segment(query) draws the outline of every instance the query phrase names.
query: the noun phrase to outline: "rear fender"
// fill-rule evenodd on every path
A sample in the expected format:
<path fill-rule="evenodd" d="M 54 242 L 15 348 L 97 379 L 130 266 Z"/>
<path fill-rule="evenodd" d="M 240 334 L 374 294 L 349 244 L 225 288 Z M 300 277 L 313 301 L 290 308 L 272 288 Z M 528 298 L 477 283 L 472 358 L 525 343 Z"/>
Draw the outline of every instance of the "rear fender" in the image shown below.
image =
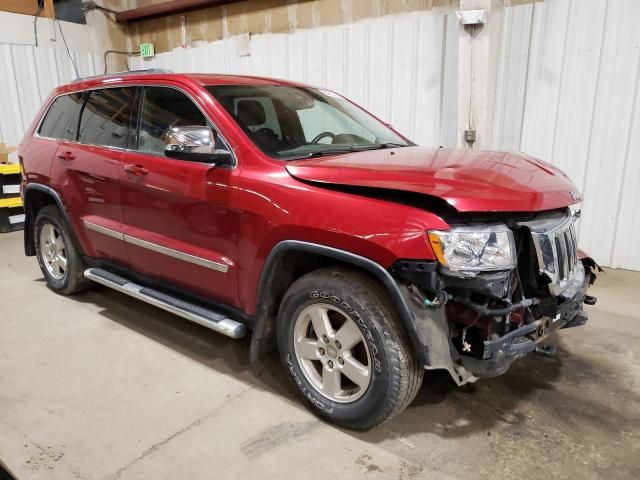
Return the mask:
<path fill-rule="evenodd" d="M 34 200 L 36 196 L 34 192 L 42 192 L 52 199 L 57 206 L 68 226 L 73 237 L 73 240 L 82 253 L 82 250 L 73 230 L 69 217 L 60 197 L 54 189 L 45 185 L 37 183 L 29 183 L 24 187 L 23 196 L 23 202 L 25 214 L 24 235 L 24 250 L 26 256 L 33 256 L 36 254 L 33 234 L 35 219 L 39 210 L 38 206 Z"/>

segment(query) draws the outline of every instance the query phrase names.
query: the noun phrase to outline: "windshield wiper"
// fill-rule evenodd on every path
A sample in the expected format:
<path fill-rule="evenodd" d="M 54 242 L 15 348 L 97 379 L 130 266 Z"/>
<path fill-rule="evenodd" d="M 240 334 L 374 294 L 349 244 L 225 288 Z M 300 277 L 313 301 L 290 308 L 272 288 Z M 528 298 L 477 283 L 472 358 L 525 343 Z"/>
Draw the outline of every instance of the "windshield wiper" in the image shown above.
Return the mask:
<path fill-rule="evenodd" d="M 405 147 L 409 145 L 392 142 L 386 142 L 382 143 L 376 144 L 376 148 L 379 149 L 394 148 Z"/>
<path fill-rule="evenodd" d="M 391 142 L 385 142 L 387 143 L 364 145 L 355 145 L 338 147 L 312 152 L 298 157 L 298 156 L 287 158 L 287 160 L 297 160 L 301 159 L 314 158 L 336 154 L 348 153 L 391 148 L 404 147 L 409 145 Z"/>
<path fill-rule="evenodd" d="M 330 155 L 335 154 L 355 152 L 366 150 L 366 149 L 351 147 L 343 147 L 341 148 L 329 149 L 313 152 L 301 158 L 312 158 Z"/>
<path fill-rule="evenodd" d="M 383 143 L 378 143 L 370 145 L 360 145 L 357 147 L 354 145 L 347 147 L 347 146 L 339 148 L 331 149 L 324 150 L 311 153 L 306 158 L 310 158 L 323 156 L 328 155 L 335 153 L 361 152 L 363 151 L 393 148 L 405 147 L 408 145 L 399 143 L 389 142 Z"/>

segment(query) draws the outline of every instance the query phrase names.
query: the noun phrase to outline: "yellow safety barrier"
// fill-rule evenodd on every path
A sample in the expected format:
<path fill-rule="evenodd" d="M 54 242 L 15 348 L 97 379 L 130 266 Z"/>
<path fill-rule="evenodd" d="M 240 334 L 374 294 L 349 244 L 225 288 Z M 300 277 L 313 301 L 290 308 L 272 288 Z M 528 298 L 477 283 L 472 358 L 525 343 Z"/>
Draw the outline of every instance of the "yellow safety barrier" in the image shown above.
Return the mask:
<path fill-rule="evenodd" d="M 0 175 L 7 175 L 20 174 L 20 165 L 18 164 L 0 164 Z"/>
<path fill-rule="evenodd" d="M 0 199 L 0 208 L 13 208 L 22 207 L 22 201 L 21 197 L 10 197 L 12 198 L 8 198 Z"/>
<path fill-rule="evenodd" d="M 24 225 L 24 213 L 22 200 L 20 196 L 21 168 L 19 164 L 11 163 L 4 163 L 0 162 L 0 232 L 4 233 L 16 230 L 22 229 Z M 10 147 L 0 144 L 0 160 L 8 160 L 8 154 L 15 150 L 15 147 Z"/>

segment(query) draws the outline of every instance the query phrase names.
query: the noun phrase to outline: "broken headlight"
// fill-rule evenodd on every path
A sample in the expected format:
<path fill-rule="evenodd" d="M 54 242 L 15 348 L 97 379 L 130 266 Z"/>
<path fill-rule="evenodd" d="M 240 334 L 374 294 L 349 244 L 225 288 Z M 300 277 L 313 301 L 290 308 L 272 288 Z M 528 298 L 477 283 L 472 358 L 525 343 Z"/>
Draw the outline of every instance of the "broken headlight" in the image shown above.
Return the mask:
<path fill-rule="evenodd" d="M 452 271 L 465 272 L 491 271 L 513 269 L 516 265 L 516 257 L 515 246 L 512 232 L 505 224 L 492 225 L 455 227 L 448 231 L 428 231 L 428 237 L 435 254 L 441 265 Z"/>

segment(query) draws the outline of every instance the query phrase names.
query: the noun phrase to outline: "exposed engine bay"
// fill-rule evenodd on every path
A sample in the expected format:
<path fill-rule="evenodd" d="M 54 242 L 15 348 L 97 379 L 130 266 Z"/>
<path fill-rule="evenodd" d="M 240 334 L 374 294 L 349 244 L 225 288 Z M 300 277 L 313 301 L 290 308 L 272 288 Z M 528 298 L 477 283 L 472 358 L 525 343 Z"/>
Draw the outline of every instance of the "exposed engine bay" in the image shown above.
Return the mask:
<path fill-rule="evenodd" d="M 438 262 L 400 261 L 393 265 L 391 272 L 401 283 L 403 292 L 411 306 L 421 338 L 427 350 L 429 361 L 428 369 L 446 368 L 459 385 L 485 377 L 497 376 L 505 373 L 515 359 L 541 348 L 541 341 L 555 330 L 583 325 L 588 319 L 582 305 L 594 305 L 597 298 L 587 295 L 587 290 L 595 280 L 598 267 L 594 261 L 578 250 L 575 226 L 579 213 L 564 209 L 558 211 L 535 214 L 510 215 L 506 218 L 491 214 L 480 221 L 497 222 L 508 227 L 515 251 L 513 267 L 488 271 L 451 269 Z M 472 222 L 462 218 L 448 221 L 460 230 L 478 225 L 477 216 Z"/>

